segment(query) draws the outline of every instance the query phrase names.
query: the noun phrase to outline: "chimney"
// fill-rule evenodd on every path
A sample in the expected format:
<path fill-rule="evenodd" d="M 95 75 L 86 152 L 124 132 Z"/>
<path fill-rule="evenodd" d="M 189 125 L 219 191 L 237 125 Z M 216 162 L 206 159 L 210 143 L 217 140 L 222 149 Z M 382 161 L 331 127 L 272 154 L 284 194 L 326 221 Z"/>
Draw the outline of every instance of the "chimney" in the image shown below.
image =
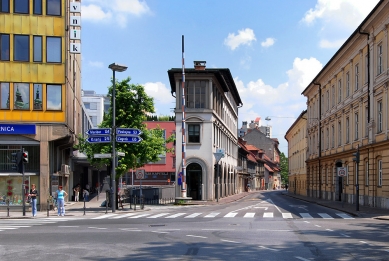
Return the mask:
<path fill-rule="evenodd" d="M 194 61 L 194 66 L 195 70 L 205 70 L 206 64 L 205 66 L 206 62 L 207 61 Z"/>

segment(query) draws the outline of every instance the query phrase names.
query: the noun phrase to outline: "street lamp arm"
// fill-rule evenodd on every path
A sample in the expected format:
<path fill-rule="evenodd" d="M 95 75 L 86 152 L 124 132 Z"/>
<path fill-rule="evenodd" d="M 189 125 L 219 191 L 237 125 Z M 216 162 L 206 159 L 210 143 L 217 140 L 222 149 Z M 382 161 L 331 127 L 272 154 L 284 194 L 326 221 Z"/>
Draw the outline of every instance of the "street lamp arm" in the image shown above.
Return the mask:
<path fill-rule="evenodd" d="M 267 116 L 265 119 L 265 120 L 270 121 L 271 119 L 271 117 L 276 118 L 290 118 L 295 119 L 295 117 L 285 117 L 271 116 Z"/>

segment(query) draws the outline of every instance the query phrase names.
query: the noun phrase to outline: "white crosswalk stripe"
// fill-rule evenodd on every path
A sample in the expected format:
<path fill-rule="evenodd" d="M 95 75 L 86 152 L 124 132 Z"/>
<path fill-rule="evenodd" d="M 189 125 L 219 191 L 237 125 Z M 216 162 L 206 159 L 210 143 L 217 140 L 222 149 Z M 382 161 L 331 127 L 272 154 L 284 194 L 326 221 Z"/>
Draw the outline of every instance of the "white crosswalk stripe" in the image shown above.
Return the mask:
<path fill-rule="evenodd" d="M 227 213 L 224 217 L 234 217 L 239 213 L 229 212 L 231 213 Z"/>
<path fill-rule="evenodd" d="M 343 218 L 344 219 L 354 219 L 354 218 L 344 213 L 337 213 L 335 214 Z"/>
<path fill-rule="evenodd" d="M 152 216 L 146 217 L 149 218 L 156 218 L 164 216 L 170 214 L 168 213 L 159 213 L 161 214 L 157 214 Z"/>
<path fill-rule="evenodd" d="M 292 219 L 293 217 L 291 213 L 282 213 L 283 218 L 286 219 Z"/>
<path fill-rule="evenodd" d="M 318 215 L 319 215 L 324 219 L 332 219 L 334 218 L 329 215 L 325 213 L 318 213 Z"/>
<path fill-rule="evenodd" d="M 249 212 L 245 214 L 244 217 L 245 218 L 253 218 L 255 215 L 255 213 Z"/>
<path fill-rule="evenodd" d="M 112 219 L 117 219 L 124 218 L 138 214 L 136 213 L 127 213 L 129 214 L 125 214 L 112 217 Z"/>
<path fill-rule="evenodd" d="M 117 214 L 106 214 L 104 215 L 92 218 L 93 219 L 101 219 L 113 217 L 119 215 Z"/>
<path fill-rule="evenodd" d="M 164 217 L 167 218 L 174 218 L 187 214 L 185 213 L 178 213 L 170 216 Z"/>
<path fill-rule="evenodd" d="M 205 218 L 213 218 L 220 214 L 220 213 L 213 212 L 209 214 L 205 216 L 203 217 Z"/>
<path fill-rule="evenodd" d="M 273 218 L 273 212 L 265 212 L 263 215 L 264 218 Z"/>
<path fill-rule="evenodd" d="M 185 217 L 186 218 L 194 218 L 202 214 L 203 213 L 194 213 L 190 215 Z"/>
<path fill-rule="evenodd" d="M 149 216 L 151 214 L 140 214 L 142 215 L 138 215 L 129 217 L 130 218 L 137 218 Z"/>
<path fill-rule="evenodd" d="M 299 213 L 300 216 L 305 219 L 312 219 L 313 217 L 308 213 Z"/>

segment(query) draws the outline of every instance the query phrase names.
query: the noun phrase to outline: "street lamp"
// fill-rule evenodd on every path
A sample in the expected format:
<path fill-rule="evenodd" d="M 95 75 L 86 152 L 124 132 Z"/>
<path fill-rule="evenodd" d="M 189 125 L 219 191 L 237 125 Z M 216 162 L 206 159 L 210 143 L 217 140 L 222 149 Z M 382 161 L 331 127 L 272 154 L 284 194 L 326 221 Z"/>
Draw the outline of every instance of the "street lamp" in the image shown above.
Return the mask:
<path fill-rule="evenodd" d="M 115 72 L 122 72 L 127 70 L 127 66 L 121 65 L 114 63 L 112 63 L 107 67 L 113 71 L 113 77 L 112 106 L 112 158 L 112 169 L 111 176 L 112 196 L 112 200 L 111 204 L 112 208 L 112 212 L 115 212 L 116 208 L 116 183 L 115 185 L 116 168 L 117 158 L 115 146 L 116 140 L 116 101 L 115 103 L 116 95 L 116 89 Z"/>

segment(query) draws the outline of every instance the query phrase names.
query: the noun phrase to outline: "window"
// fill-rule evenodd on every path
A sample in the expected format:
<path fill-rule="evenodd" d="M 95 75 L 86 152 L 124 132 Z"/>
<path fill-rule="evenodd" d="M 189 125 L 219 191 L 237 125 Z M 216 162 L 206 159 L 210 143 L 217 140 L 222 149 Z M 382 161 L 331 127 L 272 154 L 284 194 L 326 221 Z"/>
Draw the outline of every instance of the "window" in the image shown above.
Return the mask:
<path fill-rule="evenodd" d="M 367 54 L 365 57 L 365 83 L 367 83 L 369 79 L 368 76 L 369 78 L 369 58 Z"/>
<path fill-rule="evenodd" d="M 332 107 L 336 106 L 335 105 L 335 86 L 332 86 Z"/>
<path fill-rule="evenodd" d="M 382 43 L 380 43 L 377 47 L 377 75 L 381 74 L 383 71 L 382 65 L 383 61 L 383 55 L 382 51 L 383 51 Z"/>
<path fill-rule="evenodd" d="M 325 183 L 328 184 L 328 171 L 329 173 L 328 168 L 325 169 L 325 174 L 326 178 Z"/>
<path fill-rule="evenodd" d="M 342 100 L 342 83 L 340 79 L 338 82 L 338 102 L 339 104 Z"/>
<path fill-rule="evenodd" d="M 34 84 L 33 87 L 33 110 L 41 110 L 43 109 L 42 96 L 42 84 Z"/>
<path fill-rule="evenodd" d="M 342 144 L 342 134 L 341 123 L 339 120 L 338 125 L 338 146 L 341 146 Z"/>
<path fill-rule="evenodd" d="M 332 148 L 336 147 L 335 146 L 335 129 L 333 124 L 331 128 L 332 130 L 332 136 L 331 134 L 332 138 Z"/>
<path fill-rule="evenodd" d="M 30 98 L 30 91 L 29 84 L 27 83 L 15 83 L 13 84 L 14 94 L 14 109 L 17 110 L 29 110 L 30 108 L 30 102 L 29 104 Z"/>
<path fill-rule="evenodd" d="M 89 109 L 92 110 L 97 110 L 97 103 L 95 102 L 91 102 L 90 105 Z"/>
<path fill-rule="evenodd" d="M 355 113 L 355 139 L 356 141 L 359 137 L 359 117 L 358 113 Z"/>
<path fill-rule="evenodd" d="M 331 174 L 332 178 L 332 183 L 334 186 L 335 182 L 335 176 L 337 172 L 336 171 L 336 167 L 332 167 L 330 168 L 334 171 L 332 171 L 332 176 Z"/>
<path fill-rule="evenodd" d="M 88 102 L 84 102 L 84 106 L 86 109 L 90 109 L 90 103 Z"/>
<path fill-rule="evenodd" d="M 329 97 L 329 92 L 328 89 L 326 93 L 327 99 L 327 112 L 329 109 L 329 104 L 330 106 Z"/>
<path fill-rule="evenodd" d="M 42 0 L 33 0 L 33 14 L 42 15 Z"/>
<path fill-rule="evenodd" d="M 199 143 L 200 141 L 200 125 L 198 124 L 188 124 L 188 138 L 189 143 Z"/>
<path fill-rule="evenodd" d="M 29 61 L 29 36 L 27 35 L 14 35 L 14 61 Z"/>
<path fill-rule="evenodd" d="M 382 132 L 383 126 L 382 108 L 382 101 L 379 101 L 377 105 L 377 114 L 378 112 L 377 119 L 377 132 Z"/>
<path fill-rule="evenodd" d="M 10 109 L 10 87 L 9 83 L 6 83 L 2 82 L 1 84 L 0 82 L 0 109 Z"/>
<path fill-rule="evenodd" d="M 48 37 L 46 38 L 47 46 L 46 44 L 47 52 L 47 62 L 60 63 L 61 61 L 61 38 L 59 37 Z"/>
<path fill-rule="evenodd" d="M 42 62 L 42 37 L 40 36 L 33 36 L 33 61 L 36 62 Z"/>
<path fill-rule="evenodd" d="M 365 179 L 366 177 L 365 181 L 365 185 L 368 186 L 369 184 L 369 165 L 367 160 L 365 163 Z"/>
<path fill-rule="evenodd" d="M 29 0 L 14 0 L 14 13 L 28 14 L 29 12 Z"/>
<path fill-rule="evenodd" d="M 329 130 L 327 127 L 327 144 L 326 148 L 329 149 Z"/>
<path fill-rule="evenodd" d="M 9 0 L 0 0 L 0 12 L 9 13 Z"/>
<path fill-rule="evenodd" d="M 350 75 L 348 71 L 346 74 L 346 97 L 349 97 L 350 93 Z"/>
<path fill-rule="evenodd" d="M 346 165 L 346 170 L 347 174 L 346 179 L 346 185 L 349 185 L 349 167 L 350 166 Z"/>
<path fill-rule="evenodd" d="M 206 94 L 205 96 L 206 88 L 206 81 L 188 81 L 186 85 L 186 107 L 189 108 L 205 108 L 205 100 Z"/>
<path fill-rule="evenodd" d="M 10 36 L 7 34 L 0 34 L 0 60 L 5 61 L 9 61 L 10 59 Z"/>
<path fill-rule="evenodd" d="M 90 116 L 90 119 L 93 125 L 93 126 L 97 126 L 97 116 Z"/>
<path fill-rule="evenodd" d="M 47 102 L 47 110 L 61 110 L 62 108 L 62 86 L 60 85 L 47 85 L 47 92 L 46 96 Z"/>
<path fill-rule="evenodd" d="M 61 14 L 61 0 L 47 0 L 46 13 L 47 15 L 51 15 L 60 16 Z"/>
<path fill-rule="evenodd" d="M 383 179 L 382 172 L 382 160 L 378 160 L 378 186 L 382 186 L 382 177 Z"/>
<path fill-rule="evenodd" d="M 350 122 L 348 116 L 346 119 L 346 143 L 349 143 L 350 139 L 349 138 L 350 134 L 349 136 L 350 132 L 349 133 L 350 129 Z"/>
<path fill-rule="evenodd" d="M 356 92 L 359 88 L 359 66 L 357 63 L 355 66 L 355 90 Z"/>

